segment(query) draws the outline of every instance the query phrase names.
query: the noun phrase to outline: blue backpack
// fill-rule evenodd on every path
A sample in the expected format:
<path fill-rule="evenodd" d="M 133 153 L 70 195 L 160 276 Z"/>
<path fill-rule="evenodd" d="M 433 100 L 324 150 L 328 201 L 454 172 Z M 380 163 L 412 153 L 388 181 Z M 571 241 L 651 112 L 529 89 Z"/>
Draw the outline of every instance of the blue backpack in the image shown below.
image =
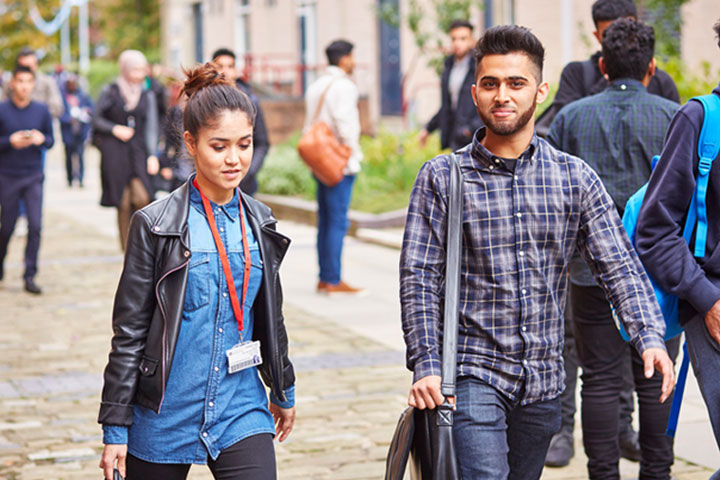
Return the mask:
<path fill-rule="evenodd" d="M 720 152 L 720 97 L 712 94 L 692 98 L 701 103 L 704 109 L 704 121 L 698 141 L 698 152 L 699 158 L 697 184 L 688 212 L 682 236 L 690 246 L 693 231 L 695 231 L 695 242 L 693 253 L 696 258 L 703 258 L 705 254 L 707 233 L 707 213 L 706 198 L 709 176 L 713 161 Z M 666 323 L 665 339 L 669 340 L 681 334 L 683 329 L 678 319 L 678 298 L 662 290 L 652 277 L 648 275 Z M 622 220 L 624 226 L 633 245 L 636 246 L 636 229 L 639 213 L 648 185 L 646 184 L 628 199 Z M 677 381 L 675 394 L 666 434 L 674 437 L 688 368 L 687 344 L 683 348 L 683 360 Z M 630 339 L 621 322 L 616 319 L 619 331 L 625 340 Z M 652 164 L 653 169 L 659 157 L 655 155 Z"/>

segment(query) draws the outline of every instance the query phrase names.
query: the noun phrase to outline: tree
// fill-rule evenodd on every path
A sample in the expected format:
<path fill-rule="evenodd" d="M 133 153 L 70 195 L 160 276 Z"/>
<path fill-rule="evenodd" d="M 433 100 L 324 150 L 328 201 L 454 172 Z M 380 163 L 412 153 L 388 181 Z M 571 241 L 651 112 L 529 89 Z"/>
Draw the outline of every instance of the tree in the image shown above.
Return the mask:
<path fill-rule="evenodd" d="M 681 11 L 681 7 L 691 0 L 638 0 L 639 13 L 639 17 L 645 20 L 654 27 L 656 39 L 656 54 L 664 60 L 668 60 L 681 56 L 680 39 L 683 25 Z"/>
<path fill-rule="evenodd" d="M 145 0 L 104 0 L 95 2 L 96 26 L 101 33 L 102 41 L 107 48 L 110 58 L 116 58 L 124 49 L 136 49 L 142 51 L 151 62 L 159 61 L 161 54 L 160 15 L 160 2 Z"/>
<path fill-rule="evenodd" d="M 59 33 L 48 37 L 39 32 L 29 17 L 29 12 L 32 5 L 36 5 L 41 15 L 47 19 L 54 18 L 61 4 L 61 0 L 48 0 L 40 2 L 32 2 L 28 0 L 4 0 L 0 5 L 0 32 L 4 32 L 0 37 L 0 68 L 11 69 L 13 68 L 16 55 L 22 48 L 27 47 L 37 50 L 41 57 L 44 56 L 45 63 L 59 61 Z"/>

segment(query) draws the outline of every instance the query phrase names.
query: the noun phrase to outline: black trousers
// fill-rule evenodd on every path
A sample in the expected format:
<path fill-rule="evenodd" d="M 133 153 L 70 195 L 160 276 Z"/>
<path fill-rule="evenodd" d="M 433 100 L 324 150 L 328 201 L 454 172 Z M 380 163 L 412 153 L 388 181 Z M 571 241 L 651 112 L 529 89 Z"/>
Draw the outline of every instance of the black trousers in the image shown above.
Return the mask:
<path fill-rule="evenodd" d="M 603 290 L 596 286 L 586 287 L 571 285 L 571 299 L 575 325 L 575 338 L 578 358 L 583 369 L 581 398 L 583 441 L 588 460 L 589 479 L 619 479 L 618 463 L 620 456 L 618 440 L 619 408 L 619 396 L 623 383 L 623 373 L 628 355 L 631 355 L 633 375 L 639 408 L 639 440 L 641 448 L 640 479 L 669 479 L 671 466 L 674 460 L 672 439 L 664 435 L 672 403 L 672 395 L 663 404 L 659 403 L 662 381 L 662 376 L 657 372 L 649 379 L 645 379 L 642 359 L 634 348 L 622 339 L 614 323 L 610 307 Z M 666 344 L 673 362 L 678 353 L 679 339 L 675 339 Z"/>
<path fill-rule="evenodd" d="M 208 459 L 208 465 L 213 475 L 216 480 L 276 480 L 276 463 L 272 435 L 267 433 L 250 436 L 222 451 L 216 460 Z M 172 480 L 186 480 L 191 464 L 163 464 L 147 462 L 128 453 L 126 480 L 149 480 L 153 479 Z"/>
<path fill-rule="evenodd" d="M 19 214 L 19 203 L 22 198 L 26 206 L 28 226 L 27 242 L 25 252 L 25 265 L 24 280 L 33 279 L 37 272 L 37 261 L 40 243 L 42 220 L 42 206 L 44 173 L 40 171 L 20 177 L 15 177 L 0 175 L 0 264 L 3 264 L 7 253 L 7 248 Z"/>

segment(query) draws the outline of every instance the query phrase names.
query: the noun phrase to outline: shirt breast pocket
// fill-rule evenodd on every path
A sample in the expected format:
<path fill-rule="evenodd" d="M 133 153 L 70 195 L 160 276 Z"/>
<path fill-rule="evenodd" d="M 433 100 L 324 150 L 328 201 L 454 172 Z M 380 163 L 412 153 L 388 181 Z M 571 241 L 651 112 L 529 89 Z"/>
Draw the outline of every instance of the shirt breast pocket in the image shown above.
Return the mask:
<path fill-rule="evenodd" d="M 185 298 L 184 311 L 189 312 L 195 311 L 209 304 L 210 298 L 210 282 L 211 274 L 209 256 L 195 253 L 189 267 L 188 279 Z"/>

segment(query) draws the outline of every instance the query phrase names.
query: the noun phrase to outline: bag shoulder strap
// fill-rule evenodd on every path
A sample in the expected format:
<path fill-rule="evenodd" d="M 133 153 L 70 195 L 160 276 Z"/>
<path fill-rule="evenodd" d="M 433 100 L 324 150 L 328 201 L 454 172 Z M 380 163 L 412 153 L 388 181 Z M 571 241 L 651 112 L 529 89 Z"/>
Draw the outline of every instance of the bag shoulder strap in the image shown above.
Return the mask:
<path fill-rule="evenodd" d="M 329 83 L 323 92 L 320 98 L 314 114 L 312 120 L 311 125 L 316 123 L 328 92 L 333 84 L 340 77 L 336 77 L 331 79 Z"/>
<path fill-rule="evenodd" d="M 583 92 L 584 96 L 589 96 L 591 93 L 593 88 L 597 82 L 595 71 L 595 65 L 591 59 L 581 62 L 582 66 L 582 72 Z"/>
<path fill-rule="evenodd" d="M 707 213 L 706 198 L 710 171 L 714 160 L 720 151 L 720 97 L 714 94 L 700 96 L 692 98 L 702 104 L 704 111 L 704 119 L 698 142 L 698 153 L 699 159 L 697 184 L 693 201 L 696 207 L 697 223 L 694 251 L 694 256 L 699 259 L 705 256 L 707 232 Z"/>
<path fill-rule="evenodd" d="M 442 367 L 442 378 L 441 391 L 443 395 L 447 397 L 455 395 L 455 383 L 457 367 L 457 345 L 460 287 L 460 269 L 462 254 L 463 193 L 463 181 L 461 169 L 456 156 L 453 152 L 450 156 L 450 173 L 448 193 L 448 199 L 446 261 L 446 275 L 443 338 Z"/>

